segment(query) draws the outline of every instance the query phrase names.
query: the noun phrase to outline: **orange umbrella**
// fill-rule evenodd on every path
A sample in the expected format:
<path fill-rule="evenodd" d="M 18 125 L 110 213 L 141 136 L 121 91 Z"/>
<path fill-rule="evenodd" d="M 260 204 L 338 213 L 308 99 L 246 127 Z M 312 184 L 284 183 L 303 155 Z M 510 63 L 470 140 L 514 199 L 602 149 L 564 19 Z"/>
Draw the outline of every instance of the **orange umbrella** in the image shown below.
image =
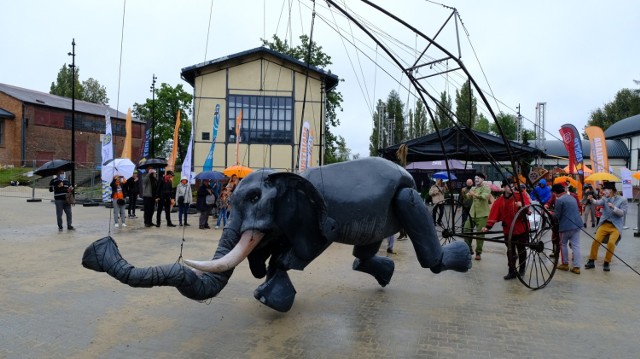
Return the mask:
<path fill-rule="evenodd" d="M 582 187 L 579 181 L 578 181 L 571 177 L 567 176 L 559 176 L 553 180 L 553 184 L 561 183 L 562 184 L 569 182 L 571 186 L 572 186 L 577 189 L 576 190 L 578 197 L 581 198 L 582 196 Z"/>
<path fill-rule="evenodd" d="M 637 173 L 633 173 L 632 176 L 634 178 L 640 180 L 640 172 L 635 172 Z"/>
<path fill-rule="evenodd" d="M 575 169 L 575 165 L 574 167 L 570 169 L 569 165 L 568 165 L 564 167 L 563 170 L 566 173 L 570 173 L 577 174 L 577 170 Z M 585 175 L 588 175 L 593 173 L 592 169 L 585 165 L 583 165 L 583 171 Z"/>
<path fill-rule="evenodd" d="M 239 165 L 234 165 L 225 169 L 223 172 L 224 175 L 230 177 L 235 174 L 238 178 L 243 178 L 254 171 L 250 168 L 245 166 Z"/>
<path fill-rule="evenodd" d="M 584 180 L 587 181 L 601 181 L 618 182 L 622 182 L 619 178 L 612 174 L 604 172 L 598 172 L 591 175 Z"/>

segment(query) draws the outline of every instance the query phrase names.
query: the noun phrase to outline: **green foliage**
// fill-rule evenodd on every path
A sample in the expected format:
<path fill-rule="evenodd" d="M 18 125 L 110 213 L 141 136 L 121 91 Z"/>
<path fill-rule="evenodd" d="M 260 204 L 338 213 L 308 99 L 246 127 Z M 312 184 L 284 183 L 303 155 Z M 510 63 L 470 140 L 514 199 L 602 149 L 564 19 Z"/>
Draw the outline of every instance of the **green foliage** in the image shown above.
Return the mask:
<path fill-rule="evenodd" d="M 107 105 L 109 100 L 107 96 L 106 88 L 100 84 L 97 80 L 90 78 L 80 84 L 79 77 L 80 68 L 76 66 L 75 77 L 72 70 L 67 64 L 63 64 L 62 68 L 59 70 L 56 81 L 51 83 L 50 94 L 56 95 L 69 98 L 72 98 L 73 87 L 73 83 L 75 80 L 75 99 L 94 103 Z M 74 77 L 74 81 L 72 81 L 72 77 Z"/>
<path fill-rule="evenodd" d="M 399 95 L 394 89 L 389 93 L 386 104 L 379 99 L 375 109 L 379 112 L 381 105 L 385 109 L 383 113 L 376 112 L 373 117 L 373 130 L 370 139 L 369 151 L 371 156 L 379 156 L 378 150 L 403 141 L 408 137 L 404 130 L 404 124 L 405 122 L 403 112 L 404 105 L 400 99 Z M 390 134 L 390 129 L 388 123 L 389 119 L 393 120 L 393 126 Z M 379 133 L 382 133 L 382 143 L 380 143 Z M 384 127 L 380 128 L 380 122 L 382 123 Z M 380 116 L 382 116 L 382 121 L 380 121 Z M 391 139 L 391 134 L 393 135 Z"/>
<path fill-rule="evenodd" d="M 92 78 L 87 79 L 87 80 L 82 82 L 83 91 L 84 93 L 83 100 L 86 101 L 99 104 L 108 105 L 109 100 L 107 96 L 107 92 L 106 87 L 102 86 L 98 81 Z"/>
<path fill-rule="evenodd" d="M 404 129 L 405 128 L 404 123 L 405 123 L 403 111 L 404 105 L 401 100 L 399 94 L 393 89 L 389 94 L 386 105 L 387 119 L 393 119 L 392 144 L 396 144 L 401 142 L 406 139 L 406 135 Z"/>
<path fill-rule="evenodd" d="M 444 90 L 440 95 L 440 106 L 437 106 L 435 112 L 435 121 L 438 129 L 440 130 L 454 126 L 451 118 L 452 116 L 452 101 L 450 95 Z"/>
<path fill-rule="evenodd" d="M 490 125 L 489 120 L 483 115 L 485 114 L 480 114 L 476 122 L 475 127 L 474 129 L 480 132 L 487 133 L 489 133 L 491 126 L 495 126 L 494 124 Z"/>
<path fill-rule="evenodd" d="M 640 113 L 640 92 L 636 90 L 626 89 L 621 89 L 615 96 L 613 101 L 604 105 L 604 108 L 599 108 L 592 112 L 590 116 L 590 120 L 587 122 L 587 126 L 596 126 L 601 127 L 604 132 L 613 124 L 621 120 Z M 586 134 L 583 132 L 583 138 L 587 138 Z"/>
<path fill-rule="evenodd" d="M 332 64 L 330 56 L 323 52 L 322 47 L 318 45 L 315 41 L 311 41 L 307 35 L 300 35 L 300 44 L 294 47 L 285 40 L 281 40 L 277 35 L 272 35 L 272 42 L 261 38 L 262 44 L 270 49 L 289 56 L 316 67 L 324 70 Z M 340 162 L 338 138 L 330 130 L 340 125 L 338 114 L 342 109 L 341 105 L 343 100 L 341 93 L 335 90 L 326 93 L 326 114 L 324 126 L 325 143 L 324 154 L 324 164 Z M 326 70 L 330 73 L 330 70 Z"/>
<path fill-rule="evenodd" d="M 509 140 L 515 140 L 517 137 L 517 117 L 513 115 L 509 114 L 505 114 L 504 112 L 500 112 L 496 117 L 496 121 L 504 133 L 505 137 Z M 490 126 L 491 133 L 497 136 L 501 136 L 500 131 L 496 123 L 492 123 Z"/>
<path fill-rule="evenodd" d="M 50 93 L 51 94 L 69 98 L 74 97 L 72 94 L 75 92 L 75 98 L 75 99 L 82 100 L 84 95 L 84 90 L 79 80 L 79 67 L 76 66 L 74 75 L 73 69 L 65 63 L 58 72 L 56 82 L 51 82 Z M 73 91 L 73 84 L 75 81 L 75 88 Z"/>
<path fill-rule="evenodd" d="M 10 185 L 12 181 L 18 181 L 22 185 L 26 185 L 30 184 L 32 179 L 25 175 L 27 171 L 25 168 L 17 167 L 12 168 L 6 168 L 0 169 L 0 186 L 4 187 Z"/>
<path fill-rule="evenodd" d="M 528 129 L 524 129 L 522 135 L 522 143 L 525 145 L 530 145 L 530 141 L 534 141 L 536 139 L 535 132 L 532 130 Z"/>
<path fill-rule="evenodd" d="M 460 89 L 460 91 L 456 90 L 456 116 L 460 124 L 473 129 L 478 115 L 477 110 L 477 99 L 474 97 L 470 82 L 470 80 L 467 80 Z"/>
<path fill-rule="evenodd" d="M 156 156 L 160 155 L 166 141 L 172 139 L 177 118 L 177 111 L 181 110 L 181 124 L 179 129 L 178 146 L 178 155 L 176 160 L 176 164 L 181 163 L 186 154 L 190 137 L 192 123 L 189 119 L 191 114 L 191 107 L 193 96 L 184 90 L 182 84 L 173 87 L 163 82 L 159 88 L 155 88 L 155 101 L 151 98 L 147 98 L 144 104 L 134 103 L 132 113 L 133 116 L 147 121 L 155 121 L 153 148 L 150 151 Z"/>

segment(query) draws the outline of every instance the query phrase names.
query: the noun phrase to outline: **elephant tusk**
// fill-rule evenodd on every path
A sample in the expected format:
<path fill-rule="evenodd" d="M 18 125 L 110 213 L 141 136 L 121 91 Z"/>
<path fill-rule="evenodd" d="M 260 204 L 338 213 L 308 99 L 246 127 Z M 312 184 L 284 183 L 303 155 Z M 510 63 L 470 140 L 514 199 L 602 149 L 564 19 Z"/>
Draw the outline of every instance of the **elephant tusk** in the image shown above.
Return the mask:
<path fill-rule="evenodd" d="M 242 233 L 240 240 L 231 251 L 221 258 L 213 260 L 205 261 L 185 260 L 185 264 L 196 269 L 207 272 L 221 273 L 233 269 L 245 259 L 258 244 L 264 236 L 264 233 L 256 230 L 248 230 Z"/>

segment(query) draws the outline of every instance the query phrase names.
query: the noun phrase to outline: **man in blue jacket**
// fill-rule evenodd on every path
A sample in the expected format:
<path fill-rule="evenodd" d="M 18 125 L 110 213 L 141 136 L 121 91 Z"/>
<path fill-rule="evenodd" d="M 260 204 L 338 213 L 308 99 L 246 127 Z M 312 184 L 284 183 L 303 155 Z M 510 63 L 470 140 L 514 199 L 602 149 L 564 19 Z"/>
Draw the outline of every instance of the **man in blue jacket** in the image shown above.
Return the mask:
<path fill-rule="evenodd" d="M 532 201 L 537 201 L 542 204 L 547 203 L 551 197 L 551 188 L 547 184 L 546 179 L 541 179 L 536 187 L 531 191 L 530 196 Z"/>

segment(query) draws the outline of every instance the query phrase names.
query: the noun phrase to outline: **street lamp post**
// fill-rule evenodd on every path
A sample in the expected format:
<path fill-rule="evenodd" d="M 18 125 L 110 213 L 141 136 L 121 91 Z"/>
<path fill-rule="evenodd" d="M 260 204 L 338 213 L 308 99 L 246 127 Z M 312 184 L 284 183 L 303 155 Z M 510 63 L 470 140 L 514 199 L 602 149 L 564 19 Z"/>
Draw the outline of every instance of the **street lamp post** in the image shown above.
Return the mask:
<path fill-rule="evenodd" d="M 157 77 L 153 73 L 151 90 L 152 94 L 152 127 L 151 142 L 150 157 L 153 158 L 155 157 L 155 85 Z"/>
<path fill-rule="evenodd" d="M 72 98 L 71 121 L 71 161 L 72 165 L 71 176 L 71 186 L 75 187 L 75 124 L 75 38 L 72 41 L 72 51 L 67 54 L 72 57 L 72 64 L 68 66 L 72 69 Z"/>

